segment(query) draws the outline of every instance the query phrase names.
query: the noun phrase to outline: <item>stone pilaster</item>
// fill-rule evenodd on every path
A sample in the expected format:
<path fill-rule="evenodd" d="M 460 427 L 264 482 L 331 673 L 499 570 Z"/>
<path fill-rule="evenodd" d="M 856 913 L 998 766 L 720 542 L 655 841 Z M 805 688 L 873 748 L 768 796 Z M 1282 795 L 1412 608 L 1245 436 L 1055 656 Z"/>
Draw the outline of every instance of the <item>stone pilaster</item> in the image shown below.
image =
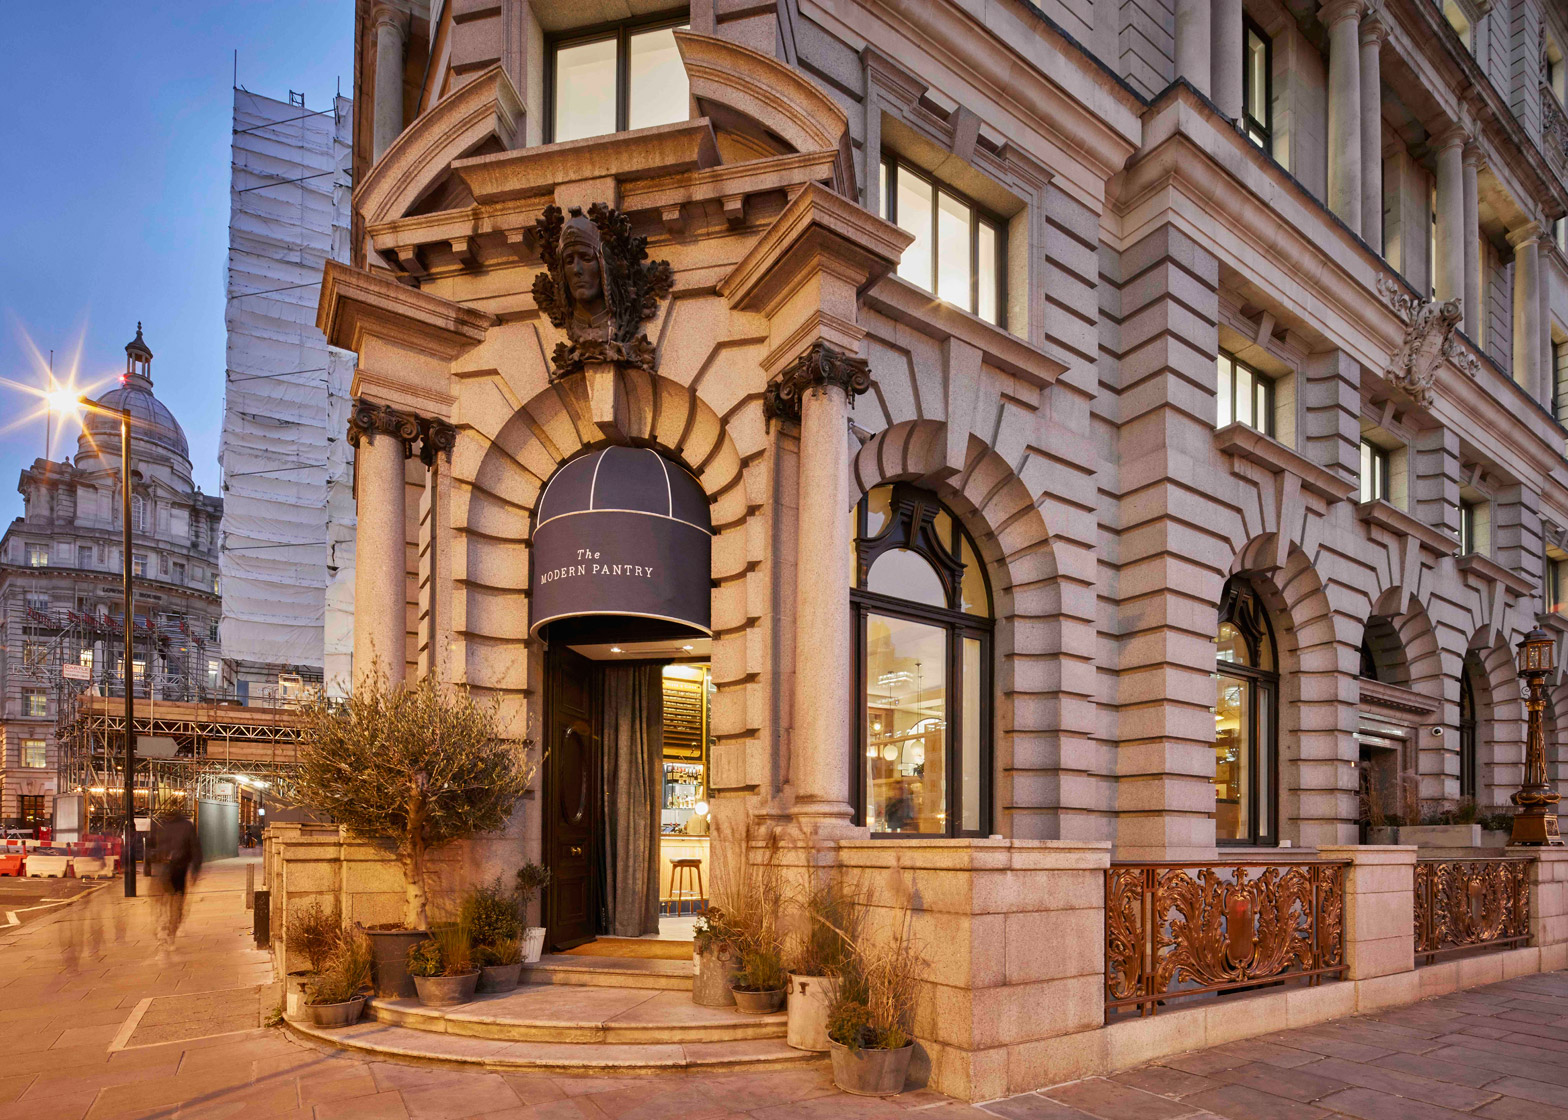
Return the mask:
<path fill-rule="evenodd" d="M 1362 110 L 1360 84 L 1359 22 L 1364 8 L 1362 0 L 1331 0 L 1321 8 L 1320 18 L 1327 29 L 1329 45 L 1328 150 L 1328 201 L 1330 209 L 1354 232 L 1361 233 L 1361 165 L 1362 157 L 1361 132 Z"/>
<path fill-rule="evenodd" d="M 1383 210 L 1381 87 L 1380 50 L 1388 36 L 1387 27 L 1374 14 L 1362 22 L 1359 37 L 1360 48 L 1361 148 L 1361 237 L 1379 252 L 1383 242 L 1382 220 Z"/>
<path fill-rule="evenodd" d="M 1213 33 L 1210 0 L 1177 0 L 1175 16 L 1175 77 L 1184 79 L 1205 96 L 1210 95 L 1211 81 L 1212 37 Z"/>
<path fill-rule="evenodd" d="M 451 496 L 451 453 L 458 435 L 454 426 L 439 418 L 419 417 L 420 432 L 419 458 L 427 470 L 425 485 L 420 492 L 418 563 L 418 670 L 421 676 L 433 673 L 441 680 L 448 679 L 450 674 L 445 655 L 450 643 L 450 550 L 443 546 L 442 524 L 448 520 Z"/>
<path fill-rule="evenodd" d="M 348 441 L 355 447 L 356 541 L 355 614 L 353 672 L 356 685 L 379 671 L 393 684 L 403 681 L 406 670 L 406 511 L 405 466 L 420 435 L 418 419 L 411 414 L 361 398 L 356 400 L 348 421 Z"/>
<path fill-rule="evenodd" d="M 1346 980 L 1362 980 L 1414 971 L 1414 875 L 1417 850 L 1416 846 L 1345 846 L 1321 845 L 1317 851 L 1323 859 L 1351 859 L 1345 882 Z"/>
<path fill-rule="evenodd" d="M 1528 222 L 1509 232 L 1508 241 L 1515 248 L 1513 305 L 1513 377 L 1536 400 L 1544 400 L 1542 369 L 1540 311 L 1540 274 L 1539 241 L 1543 233 L 1540 222 Z"/>
<path fill-rule="evenodd" d="M 1478 174 L 1482 161 L 1479 146 L 1472 142 L 1465 145 L 1462 158 L 1464 219 L 1461 235 L 1464 241 L 1463 331 L 1473 341 L 1479 343 L 1486 309 L 1482 306 Z"/>
<path fill-rule="evenodd" d="M 403 77 L 408 19 L 407 15 L 390 5 L 380 5 L 373 13 L 376 46 L 373 106 L 372 162 L 378 159 L 403 130 Z"/>
<path fill-rule="evenodd" d="M 1434 139 L 1436 170 L 1436 275 L 1434 279 L 1436 297 L 1440 302 L 1463 297 L 1465 288 L 1465 229 L 1463 150 L 1469 138 L 1462 128 L 1454 127 Z"/>
<path fill-rule="evenodd" d="M 1243 110 L 1243 83 L 1244 29 L 1242 0 L 1211 0 L 1212 6 L 1212 81 L 1211 98 L 1222 112 L 1233 120 L 1239 120 Z"/>

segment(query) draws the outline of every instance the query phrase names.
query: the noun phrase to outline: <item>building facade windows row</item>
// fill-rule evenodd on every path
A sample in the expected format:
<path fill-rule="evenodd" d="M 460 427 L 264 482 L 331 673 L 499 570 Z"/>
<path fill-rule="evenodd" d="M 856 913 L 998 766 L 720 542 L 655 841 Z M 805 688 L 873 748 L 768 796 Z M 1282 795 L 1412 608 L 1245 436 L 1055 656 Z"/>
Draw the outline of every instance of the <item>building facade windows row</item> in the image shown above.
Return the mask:
<path fill-rule="evenodd" d="M 637 23 L 605 25 L 553 39 L 549 52 L 549 106 L 546 117 L 550 124 L 550 140 L 559 142 L 683 121 L 689 118 L 689 89 L 687 76 L 672 32 L 688 27 L 685 14 Z"/>

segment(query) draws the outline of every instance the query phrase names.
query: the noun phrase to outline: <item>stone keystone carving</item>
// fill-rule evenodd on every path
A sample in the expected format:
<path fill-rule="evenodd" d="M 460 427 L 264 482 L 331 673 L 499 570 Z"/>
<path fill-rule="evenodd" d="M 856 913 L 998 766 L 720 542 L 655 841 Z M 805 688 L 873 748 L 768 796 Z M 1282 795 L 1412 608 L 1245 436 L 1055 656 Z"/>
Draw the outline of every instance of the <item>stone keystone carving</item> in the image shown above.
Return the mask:
<path fill-rule="evenodd" d="M 766 417 L 800 421 L 801 401 L 805 391 L 817 386 L 836 385 L 843 389 L 849 399 L 870 389 L 871 381 L 867 359 L 848 355 L 824 341 L 814 343 L 773 378 L 766 387 L 764 395 L 764 409 Z"/>
<path fill-rule="evenodd" d="M 1472 378 L 1479 374 L 1479 360 L 1462 345 L 1457 332 L 1462 319 L 1462 300 L 1457 297 L 1446 301 L 1424 300 L 1410 294 L 1398 281 L 1384 274 L 1378 278 L 1378 289 L 1405 326 L 1405 337 L 1392 356 L 1386 375 L 1392 384 L 1404 391 L 1421 406 L 1430 403 L 1438 363 L 1446 359 Z"/>
<path fill-rule="evenodd" d="M 654 367 L 654 349 L 641 326 L 657 314 L 659 302 L 669 295 L 674 281 L 669 262 L 647 260 L 646 238 L 632 234 L 629 217 L 602 203 L 593 203 L 585 215 L 580 207 L 572 207 L 567 216 L 554 204 L 534 223 L 545 271 L 534 277 L 533 298 L 554 326 L 565 330 L 569 341 L 558 343 L 553 354 L 554 378 L 568 376 L 590 362 L 617 362 L 652 371 Z"/>
<path fill-rule="evenodd" d="M 400 439 L 403 443 L 405 459 L 412 455 L 413 442 L 421 436 L 418 418 L 390 406 L 355 398 L 348 422 L 347 439 L 356 449 L 367 435 L 384 434 Z"/>

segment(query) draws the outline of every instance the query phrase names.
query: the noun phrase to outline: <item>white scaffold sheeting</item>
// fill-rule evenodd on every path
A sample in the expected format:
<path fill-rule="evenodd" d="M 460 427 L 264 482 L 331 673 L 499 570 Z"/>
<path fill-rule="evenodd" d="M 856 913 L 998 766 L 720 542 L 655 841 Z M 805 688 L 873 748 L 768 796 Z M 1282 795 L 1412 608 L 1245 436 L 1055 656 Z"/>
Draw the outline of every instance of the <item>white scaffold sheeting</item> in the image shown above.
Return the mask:
<path fill-rule="evenodd" d="M 341 97 L 324 113 L 235 89 L 231 173 L 231 213 L 227 281 L 227 367 L 224 423 L 220 451 L 225 503 L 220 562 L 223 597 L 221 636 L 225 655 L 242 661 L 323 666 L 328 588 L 353 574 L 352 451 L 344 440 L 355 355 L 329 346 L 314 322 L 324 261 L 347 259 L 350 215 L 351 101 Z M 335 618 L 337 628 L 351 627 L 352 616 Z"/>

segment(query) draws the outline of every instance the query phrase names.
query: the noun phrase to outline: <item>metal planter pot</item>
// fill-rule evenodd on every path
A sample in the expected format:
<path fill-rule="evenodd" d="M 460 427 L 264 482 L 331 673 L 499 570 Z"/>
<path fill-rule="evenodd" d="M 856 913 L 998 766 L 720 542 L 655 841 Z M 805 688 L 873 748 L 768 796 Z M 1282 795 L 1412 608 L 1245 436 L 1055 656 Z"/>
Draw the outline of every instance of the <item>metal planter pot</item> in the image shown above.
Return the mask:
<path fill-rule="evenodd" d="M 523 963 L 538 963 L 541 957 L 547 928 L 542 927 L 526 927 L 523 940 Z"/>
<path fill-rule="evenodd" d="M 454 976 L 412 977 L 420 1004 L 428 1006 L 447 1006 L 467 1002 L 473 998 L 480 973 L 476 969 L 468 973 Z"/>
<path fill-rule="evenodd" d="M 872 1096 L 888 1096 L 903 1092 L 913 1051 L 913 1042 L 897 1050 L 859 1048 L 854 1051 L 830 1039 L 829 1044 L 835 1084 L 838 1088 L 851 1094 Z"/>
<path fill-rule="evenodd" d="M 407 972 L 407 955 L 411 947 L 428 939 L 428 931 L 416 930 L 365 930 L 373 948 L 375 994 L 377 998 L 413 998 L 415 994 L 413 979 Z"/>
<path fill-rule="evenodd" d="M 490 965 L 481 967 L 477 991 L 483 993 L 495 993 L 513 991 L 518 985 L 522 962 L 517 962 L 512 964 Z"/>
<path fill-rule="evenodd" d="M 732 947 L 726 944 L 717 944 L 704 951 L 693 949 L 694 969 L 692 995 L 694 1004 L 710 1007 L 732 1007 L 735 1001 L 731 989 L 739 969 L 739 957 Z"/>
<path fill-rule="evenodd" d="M 770 1014 L 776 1012 L 783 1006 L 786 992 L 782 989 L 763 991 L 746 990 L 732 986 L 731 991 L 737 1010 L 747 1014 Z"/>
<path fill-rule="evenodd" d="M 317 1027 L 336 1028 L 352 1025 L 358 1021 L 366 1000 L 362 997 L 347 1002 L 324 1004 L 307 1004 L 311 1020 Z"/>
<path fill-rule="evenodd" d="M 790 973 L 787 1003 L 787 1029 L 786 1042 L 790 1047 L 810 1052 L 826 1052 L 830 1049 L 827 1028 L 829 1003 L 836 988 L 837 977 L 808 976 Z"/>

